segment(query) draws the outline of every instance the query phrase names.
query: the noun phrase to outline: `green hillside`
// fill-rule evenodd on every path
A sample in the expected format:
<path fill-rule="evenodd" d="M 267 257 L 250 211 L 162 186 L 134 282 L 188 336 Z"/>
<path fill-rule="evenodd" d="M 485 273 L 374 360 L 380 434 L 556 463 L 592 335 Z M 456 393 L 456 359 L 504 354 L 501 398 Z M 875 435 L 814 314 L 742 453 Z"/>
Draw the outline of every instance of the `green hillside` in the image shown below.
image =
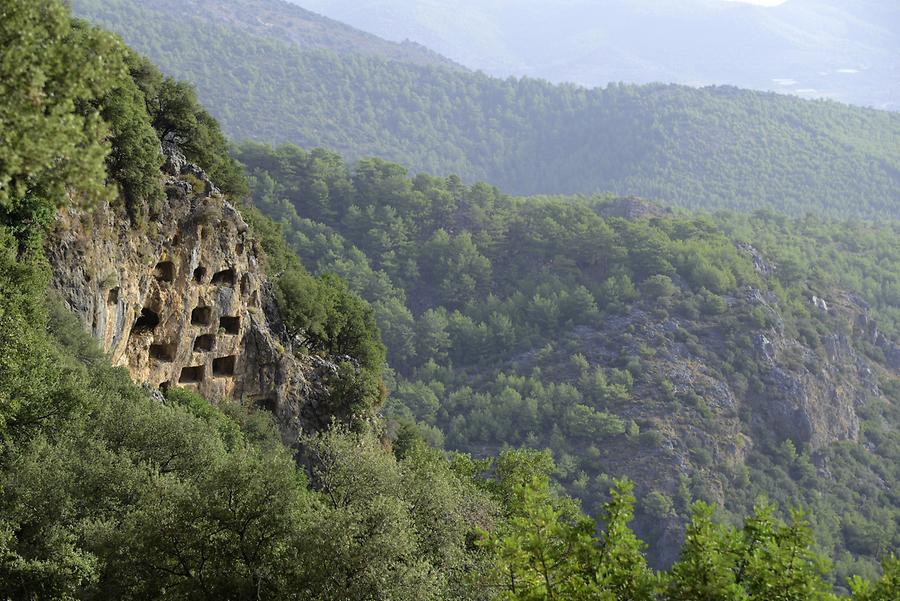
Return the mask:
<path fill-rule="evenodd" d="M 294 0 L 290 1 L 391 40 L 413 39 L 464 64 L 496 76 L 523 75 L 559 82 L 573 82 L 592 87 L 618 81 L 641 83 L 729 84 L 747 88 L 794 94 L 807 98 L 824 97 L 855 105 L 900 110 L 900 72 L 896 57 L 900 48 L 893 26 L 900 21 L 900 11 L 894 0 L 794 0 L 779 2 L 727 2 L 723 0 L 568 0 L 562 3 L 545 0 L 518 0 L 513 11 L 505 0 L 457 0 L 451 3 L 429 0 Z"/>
<path fill-rule="evenodd" d="M 153 16 L 164 20 L 171 18 L 197 25 L 222 25 L 230 31 L 247 36 L 261 36 L 285 42 L 303 50 L 325 50 L 339 54 L 361 55 L 416 65 L 448 67 L 457 70 L 464 70 L 460 65 L 420 45 L 410 42 L 394 43 L 304 9 L 282 0 L 235 0 L 227 2 L 216 0 L 155 0 L 141 3 L 100 0 L 78 0 L 73 7 L 89 20 L 102 21 L 113 12 L 120 25 L 136 32 L 144 28 L 144 19 Z M 165 45 L 169 40 L 160 37 L 157 42 Z"/>
<path fill-rule="evenodd" d="M 614 478 L 626 476 L 637 482 L 637 532 L 650 543 L 649 557 L 657 567 L 672 564 L 693 498 L 715 503 L 721 519 L 738 523 L 762 494 L 784 507 L 807 507 L 819 547 L 836 560 L 835 584 L 854 571 L 875 574 L 881 553 L 900 546 L 900 472 L 900 251 L 897 222 L 873 225 L 816 218 L 790 219 L 771 212 L 717 215 L 675 214 L 636 199 L 561 197 L 513 198 L 486 184 L 464 186 L 458 178 L 408 177 L 402 166 L 368 159 L 350 169 L 332 152 L 244 145 L 236 155 L 249 169 L 254 204 L 282 225 L 287 239 L 313 271 L 338 273 L 372 303 L 395 375 L 385 413 L 401 424 L 413 425 L 434 445 L 489 456 L 510 445 L 551 450 L 558 465 L 554 477 L 590 511 L 598 511 Z"/>
<path fill-rule="evenodd" d="M 809 212 L 874 218 L 897 215 L 900 186 L 900 115 L 725 87 L 697 89 L 677 86 L 615 86 L 591 90 L 570 86 L 554 86 L 537 80 L 493 79 L 483 75 L 381 60 L 369 56 L 307 51 L 281 34 L 264 36 L 219 16 L 207 0 L 203 19 L 164 3 L 148 5 L 130 0 L 75 0 L 74 10 L 122 34 L 131 45 L 147 54 L 167 72 L 196 83 L 201 98 L 233 138 L 333 148 L 351 160 L 374 155 L 404 164 L 414 171 L 460 174 L 466 181 L 486 180 L 516 194 L 609 192 L 640 195 L 683 206 L 748 210 L 767 207 L 794 214 Z M 274 12 L 281 5 L 273 2 L 266 5 Z"/>
<path fill-rule="evenodd" d="M 836 601 L 896 601 L 900 586 L 897 546 L 897 395 L 892 308 L 896 306 L 896 227 L 789 220 L 769 212 L 750 218 L 677 216 L 635 199 L 513 199 L 486 185 L 464 186 L 458 178 L 408 178 L 402 168 L 377 160 L 362 163 L 351 173 L 334 153 L 244 146 L 240 155 L 254 170 L 247 180 L 226 152 L 226 140 L 187 84 L 165 76 L 111 34 L 71 19 L 59 0 L 8 0 L 0 10 L 0 224 L 0 599 L 15 601 L 261 600 L 524 601 L 567 599 L 634 601 Z M 190 348 L 190 358 L 221 348 L 200 348 L 212 307 L 196 304 L 210 290 L 232 310 L 247 296 L 246 312 L 219 320 L 217 334 L 243 338 L 238 354 L 212 360 L 213 380 L 233 377 L 236 360 L 252 371 L 277 363 L 301 368 L 288 383 L 298 404 L 314 407 L 325 419 L 298 434 L 283 408 L 219 387 L 202 397 L 203 366 L 187 367 L 189 377 L 152 385 L 130 363 L 116 368 L 98 346 L 97 310 L 84 314 L 69 303 L 82 283 L 97 283 L 101 305 L 122 308 L 129 278 L 174 301 L 187 331 L 163 331 L 150 305 L 136 303 L 126 328 L 143 343 L 140 355 L 160 364 L 177 360 L 166 347 Z M 765 431 L 795 399 L 788 390 L 759 402 L 774 369 L 789 378 L 805 369 L 861 394 L 821 406 L 834 421 L 789 420 L 809 428 Z M 740 407 L 718 402 L 674 375 L 668 386 L 653 377 L 667 352 L 674 367 L 684 352 L 735 391 Z M 604 470 L 616 451 L 658 471 L 653 491 L 603 472 L 593 479 L 576 471 L 581 452 Z M 243 257 L 241 278 L 234 266 L 208 275 L 203 265 L 175 273 L 177 253 Z M 565 453 L 550 432 L 551 450 L 498 448 L 492 437 L 525 438 L 525 446 L 541 446 L 544 424 L 566 428 Z M 623 366 L 608 367 L 602 356 L 605 333 L 583 327 L 618 329 L 614 347 L 642 346 Z M 310 275 L 291 246 L 317 271 L 331 265 L 385 304 L 372 308 L 334 275 Z M 119 273 L 101 274 L 82 243 L 125 258 Z M 671 570 L 653 570 L 632 523 L 636 524 L 671 561 Z M 753 361 L 740 362 L 745 333 L 771 335 Z M 439 426 L 458 439 L 447 446 L 479 445 L 478 457 L 438 449 Z M 373 312 L 385 326 L 400 385 L 385 365 Z M 439 400 L 446 394 L 461 423 L 446 425 Z M 655 328 L 651 349 L 644 330 L 666 323 L 666 314 L 682 322 L 675 330 Z M 486 392 L 497 364 L 507 362 L 496 392 Z M 750 502 L 755 491 L 770 491 L 779 503 Z M 426 317 L 404 326 L 405 303 Z M 558 484 L 587 499 L 591 518 Z M 662 539 L 646 527 L 648 517 L 673 535 Z M 757 235 L 762 254 L 744 245 L 749 231 Z M 382 377 L 398 392 L 386 406 Z M 654 399 L 642 394 L 651 385 L 671 396 Z M 399 250 L 368 258 L 381 243 Z M 871 303 L 839 291 L 851 285 Z M 251 275 L 263 284 L 253 301 Z M 720 500 L 722 483 L 738 491 Z M 799 501 L 812 511 L 784 511 Z M 568 355 L 581 343 L 590 355 Z M 677 477 L 678 495 L 665 488 Z M 834 569 L 822 553 L 835 552 Z M 239 319 L 254 322 L 242 334 Z"/>

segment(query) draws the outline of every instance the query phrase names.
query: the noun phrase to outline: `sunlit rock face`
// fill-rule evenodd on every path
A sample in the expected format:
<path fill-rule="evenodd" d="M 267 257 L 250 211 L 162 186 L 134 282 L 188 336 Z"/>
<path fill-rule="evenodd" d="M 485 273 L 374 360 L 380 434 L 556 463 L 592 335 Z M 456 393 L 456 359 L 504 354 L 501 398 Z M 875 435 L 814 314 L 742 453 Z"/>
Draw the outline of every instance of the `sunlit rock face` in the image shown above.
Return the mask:
<path fill-rule="evenodd" d="M 299 358 L 285 350 L 286 340 L 260 264 L 260 252 L 240 214 L 219 193 L 202 171 L 171 151 L 166 164 L 166 199 L 157 218 L 142 229 L 133 227 L 122 211 L 105 207 L 91 211 L 63 210 L 47 246 L 54 273 L 52 286 L 110 356 L 114 365 L 125 367 L 135 381 L 160 389 L 175 386 L 192 388 L 211 400 L 233 398 L 275 412 L 285 437 L 294 441 L 299 430 L 320 421 L 317 409 L 328 393 L 315 383 L 333 366 L 320 358 Z"/>

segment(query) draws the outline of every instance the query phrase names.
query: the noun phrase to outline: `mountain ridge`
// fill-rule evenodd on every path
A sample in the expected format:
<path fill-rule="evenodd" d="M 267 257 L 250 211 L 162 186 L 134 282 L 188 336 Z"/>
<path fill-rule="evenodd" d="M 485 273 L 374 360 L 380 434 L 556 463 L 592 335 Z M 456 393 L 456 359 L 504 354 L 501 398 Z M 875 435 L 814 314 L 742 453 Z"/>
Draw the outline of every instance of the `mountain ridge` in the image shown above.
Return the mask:
<path fill-rule="evenodd" d="M 531 79 L 495 79 L 485 75 L 321 51 L 305 52 L 278 40 L 251 36 L 220 24 L 200 26 L 155 13 L 130 0 L 76 0 L 75 9 L 90 1 L 107 10 L 92 13 L 160 64 L 164 70 L 195 82 L 203 99 L 232 138 L 333 148 L 351 160 L 374 155 L 432 174 L 457 173 L 467 182 L 486 180 L 516 194 L 613 192 L 624 195 L 634 194 L 693 208 L 753 210 L 767 206 L 796 214 L 812 211 L 874 218 L 895 215 L 900 194 L 900 118 L 898 114 L 723 86 L 700 89 L 671 85 L 621 86 L 593 89 L 554 85 Z"/>
<path fill-rule="evenodd" d="M 558 82 L 571 81 L 591 87 L 621 81 L 633 83 L 674 82 L 693 85 L 730 84 L 748 88 L 790 92 L 808 98 L 827 97 L 856 104 L 897 110 L 897 67 L 892 61 L 898 46 L 888 24 L 900 21 L 896 7 L 882 1 L 856 3 L 824 0 L 791 0 L 774 7 L 753 6 L 747 3 L 701 0 L 677 2 L 570 1 L 552 6 L 539 0 L 511 5 L 500 2 L 458 2 L 453 8 L 438 2 L 418 2 L 411 6 L 403 0 L 372 0 L 360 3 L 337 0 L 309 0 L 305 3 L 314 9 L 368 29 L 390 39 L 401 36 L 415 39 L 465 64 L 497 76 L 526 75 Z M 457 9 L 463 17 L 447 19 Z"/>
<path fill-rule="evenodd" d="M 331 151 L 247 144 L 231 147 L 189 84 L 166 77 L 112 34 L 71 19 L 60 0 L 9 0 L 0 21 L 0 44 L 16 59 L 0 61 L 0 129 L 16 143 L 0 147 L 0 597 L 14 599 L 363 599 L 475 601 L 622 597 L 631 601 L 675 601 L 704 597 L 769 599 L 773 589 L 800 600 L 895 601 L 900 560 L 878 556 L 900 545 L 900 382 L 897 377 L 900 323 L 900 224 L 788 218 L 769 211 L 711 216 L 659 209 L 643 200 L 602 197 L 513 198 L 486 184 L 465 185 L 458 176 L 409 176 L 403 166 L 369 158 L 350 166 Z M 442 451 L 443 434 L 450 447 L 513 445 L 492 459 Z M 631 524 L 634 517 L 657 562 L 679 558 L 667 572 L 653 570 Z M 598 519 L 587 516 L 559 485 L 584 500 Z M 391 345 L 391 371 L 376 321 Z M 772 493 L 775 503 L 755 502 L 758 491 Z M 786 515 L 800 501 L 812 511 Z M 640 488 L 619 475 L 636 471 Z M 247 178 L 229 148 L 250 168 Z"/>
<path fill-rule="evenodd" d="M 222 25 L 231 30 L 257 36 L 269 37 L 304 50 L 327 50 L 342 54 L 346 53 L 359 54 L 412 64 L 437 66 L 458 70 L 466 70 L 462 66 L 421 45 L 409 41 L 398 43 L 389 42 L 375 35 L 331 19 L 284 0 L 243 0 L 225 3 L 215 0 L 151 0 L 141 4 L 141 10 L 162 19 L 177 15 L 197 23 Z M 117 0 L 76 0 L 72 7 L 83 16 L 92 20 L 102 20 L 104 10 L 128 8 L 130 2 Z"/>

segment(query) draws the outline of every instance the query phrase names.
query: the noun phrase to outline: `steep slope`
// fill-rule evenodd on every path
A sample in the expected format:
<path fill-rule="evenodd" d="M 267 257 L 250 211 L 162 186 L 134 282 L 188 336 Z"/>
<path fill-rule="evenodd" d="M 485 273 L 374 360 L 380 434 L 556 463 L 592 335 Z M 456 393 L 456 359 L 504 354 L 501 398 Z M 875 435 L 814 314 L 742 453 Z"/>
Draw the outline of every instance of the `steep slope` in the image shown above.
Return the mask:
<path fill-rule="evenodd" d="M 873 218 L 896 215 L 900 184 L 900 115 L 730 88 L 695 89 L 676 86 L 617 86 L 591 90 L 530 80 L 499 80 L 480 75 L 354 56 L 307 52 L 275 39 L 250 36 L 245 30 L 183 18 L 180 11 L 151 8 L 131 0 L 108 0 L 89 12 L 159 63 L 167 71 L 195 82 L 203 99 L 233 137 L 334 148 L 352 160 L 371 154 L 397 161 L 417 171 L 460 174 L 467 181 L 484 179 L 518 194 L 615 192 L 640 195 L 690 207 L 753 209 L 766 206 L 800 215 L 808 211 Z"/>
<path fill-rule="evenodd" d="M 498 76 L 521 75 L 592 86 L 618 81 L 645 83 L 660 81 L 699 85 L 717 83 L 796 94 L 808 98 L 826 98 L 898 111 L 898 69 L 895 57 L 900 49 L 892 25 L 900 21 L 895 3 L 885 0 L 858 2 L 842 0 L 790 0 L 775 7 L 760 7 L 719 0 L 698 0 L 673 2 L 624 0 L 552 2 L 534 0 L 512 4 L 498 1 L 412 2 L 401 0 L 292 0 L 296 3 L 390 39 L 412 39 L 470 66 Z"/>
<path fill-rule="evenodd" d="M 136 228 L 109 209 L 90 213 L 64 209 L 48 242 L 48 257 L 53 270 L 52 288 L 88 328 L 114 365 L 126 367 L 133 381 L 164 391 L 176 387 L 191 389 L 208 399 L 233 399 L 275 414 L 285 442 L 293 445 L 301 431 L 315 430 L 330 423 L 328 374 L 337 370 L 337 363 L 312 356 L 300 359 L 284 349 L 291 344 L 283 332 L 282 321 L 261 263 L 262 249 L 244 220 L 197 166 L 186 162 L 176 149 L 168 147 L 166 198 L 153 229 Z"/>
<path fill-rule="evenodd" d="M 809 218 L 792 220 L 767 211 L 752 216 L 679 214 L 638 199 L 586 198 L 512 198 L 482 183 L 468 188 L 457 178 L 408 177 L 402 167 L 375 160 L 362 161 L 350 171 L 335 154 L 245 145 L 236 156 L 249 167 L 255 205 L 285 226 L 285 235 L 311 269 L 337 272 L 372 302 L 397 377 L 385 413 L 402 423 L 415 424 L 433 443 L 488 456 L 508 445 L 551 449 L 557 462 L 556 478 L 592 512 L 598 511 L 613 477 L 633 477 L 640 498 L 635 529 L 648 541 L 656 566 L 674 562 L 692 498 L 714 502 L 727 519 L 737 521 L 762 494 L 786 507 L 799 504 L 809 507 L 818 542 L 837 562 L 835 584 L 862 566 L 875 571 L 881 548 L 898 548 L 900 431 L 900 248 L 897 223 L 832 222 Z"/>
<path fill-rule="evenodd" d="M 0 66 L 0 128 L 13 144 L 0 148 L 0 448 L 0 599 L 262 599 L 378 599 L 471 599 L 462 577 L 487 571 L 491 561 L 469 543 L 480 529 L 491 528 L 499 506 L 465 458 L 453 465 L 422 445 L 407 444 L 403 460 L 386 448 L 365 395 L 375 381 L 361 372 L 381 366 L 376 329 L 366 329 L 366 305 L 332 279 L 311 278 L 285 246 L 277 227 L 248 208 L 241 216 L 205 174 L 229 174 L 231 164 L 215 122 L 194 102 L 189 86 L 163 78 L 112 35 L 72 21 L 58 0 L 12 0 L 0 8 L 0 42 L 5 54 Z M 204 167 L 187 162 L 172 146 L 178 146 Z M 302 456 L 297 457 L 299 426 L 303 426 Z M 317 395 L 321 412 L 307 412 Z M 322 341 L 323 328 L 338 340 Z M 315 365 L 326 373 L 313 382 Z M 164 177 L 161 141 L 167 146 Z"/>

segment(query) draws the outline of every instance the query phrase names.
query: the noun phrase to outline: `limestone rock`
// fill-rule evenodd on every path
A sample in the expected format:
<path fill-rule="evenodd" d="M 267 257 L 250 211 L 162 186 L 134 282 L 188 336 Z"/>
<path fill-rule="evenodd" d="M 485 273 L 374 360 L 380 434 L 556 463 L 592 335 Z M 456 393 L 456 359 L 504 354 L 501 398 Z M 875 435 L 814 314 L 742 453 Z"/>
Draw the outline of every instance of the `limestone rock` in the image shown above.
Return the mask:
<path fill-rule="evenodd" d="M 755 270 L 762 275 L 768 277 L 774 274 L 777 268 L 773 264 L 763 257 L 761 253 L 753 246 L 749 244 L 741 242 L 736 242 L 735 245 L 737 249 L 749 255 L 753 263 Z"/>
<path fill-rule="evenodd" d="M 113 364 L 127 368 L 134 380 L 157 391 L 172 386 L 190 387 L 211 400 L 233 398 L 275 412 L 287 443 L 293 443 L 299 431 L 327 422 L 326 391 L 318 382 L 325 360 L 296 357 L 273 323 L 279 319 L 260 265 L 258 249 L 239 213 L 221 197 L 206 175 L 173 148 L 168 148 L 166 167 L 169 173 L 188 174 L 208 184 L 205 190 L 197 190 L 171 174 L 164 183 L 168 196 L 157 219 L 143 231 L 134 230 L 124 216 L 110 207 L 87 213 L 70 209 L 61 212 L 47 250 L 53 269 L 52 285 L 111 357 Z"/>
<path fill-rule="evenodd" d="M 161 147 L 162 153 L 165 159 L 165 162 L 162 168 L 163 172 L 169 175 L 176 177 L 182 173 L 182 169 L 187 162 L 186 158 L 174 144 L 166 142 Z"/>

